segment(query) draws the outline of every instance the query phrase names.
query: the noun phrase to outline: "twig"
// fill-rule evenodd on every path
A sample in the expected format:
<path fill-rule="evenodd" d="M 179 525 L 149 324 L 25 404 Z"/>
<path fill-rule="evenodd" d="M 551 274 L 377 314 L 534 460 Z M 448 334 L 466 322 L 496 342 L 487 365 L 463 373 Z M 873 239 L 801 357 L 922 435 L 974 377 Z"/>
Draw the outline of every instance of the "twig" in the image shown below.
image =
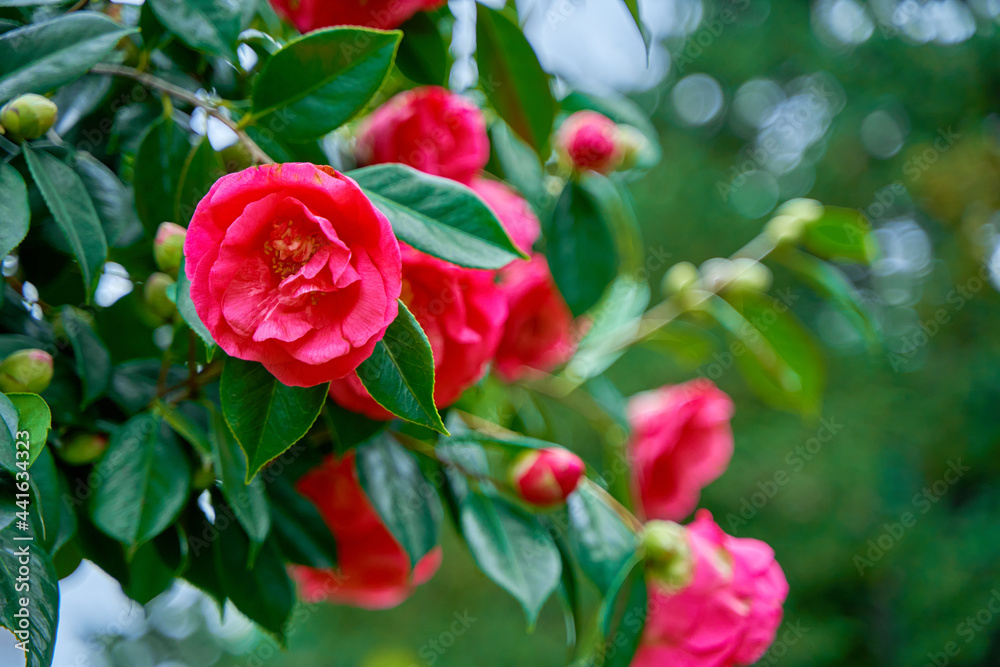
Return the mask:
<path fill-rule="evenodd" d="M 208 115 L 220 121 L 237 134 L 238 138 L 247 148 L 255 164 L 273 164 L 274 160 L 256 144 L 243 128 L 222 113 L 217 106 L 205 100 L 200 99 L 189 91 L 157 77 L 129 67 L 102 63 L 91 68 L 91 73 L 98 74 L 127 77 L 137 81 L 148 88 L 162 92 L 176 99 L 204 109 Z"/>

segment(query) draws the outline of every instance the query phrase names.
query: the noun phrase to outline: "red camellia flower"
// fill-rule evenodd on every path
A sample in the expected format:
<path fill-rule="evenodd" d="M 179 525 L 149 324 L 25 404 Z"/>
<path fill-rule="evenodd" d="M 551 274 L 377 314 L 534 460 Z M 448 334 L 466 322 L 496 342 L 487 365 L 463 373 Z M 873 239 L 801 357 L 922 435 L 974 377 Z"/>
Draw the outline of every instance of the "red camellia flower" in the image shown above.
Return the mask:
<path fill-rule="evenodd" d="M 587 110 L 574 113 L 564 121 L 556 135 L 555 143 L 559 152 L 566 156 L 572 165 L 579 170 L 590 170 L 605 174 L 612 172 L 620 163 L 622 156 L 622 147 L 618 137 L 618 129 L 614 121 L 597 112 Z"/>
<path fill-rule="evenodd" d="M 726 469 L 732 456 L 734 443 L 730 422 L 733 411 L 732 400 L 707 379 L 698 379 L 680 385 L 664 387 L 635 396 L 629 401 L 628 414 L 633 434 L 627 446 L 632 463 L 638 503 L 647 518 L 681 520 L 696 508 L 702 488 L 719 477 Z"/>
<path fill-rule="evenodd" d="M 565 448 L 554 447 L 526 452 L 519 457 L 511 468 L 510 477 L 513 485 L 523 499 L 530 503 L 541 506 L 548 506 L 562 503 L 576 488 L 585 470 L 583 460 Z"/>
<path fill-rule="evenodd" d="M 271 0 L 271 4 L 278 13 L 292 22 L 300 32 L 307 32 L 326 27 L 344 25 L 360 26 L 385 30 L 396 28 L 419 11 L 433 9 L 444 5 L 447 0 Z"/>
<path fill-rule="evenodd" d="M 469 184 L 470 188 L 478 194 L 496 214 L 517 247 L 526 253 L 530 253 L 533 245 L 541 233 L 540 223 L 528 203 L 510 187 L 499 181 L 476 176 Z"/>
<path fill-rule="evenodd" d="M 571 357 L 575 348 L 572 331 L 573 317 L 562 296 L 555 285 L 544 256 L 536 252 L 530 261 L 515 261 L 500 272 L 500 285 L 507 302 L 508 316 L 496 356 L 496 370 L 505 381 L 513 382 L 535 371 L 548 371 Z"/>
<path fill-rule="evenodd" d="M 328 167 L 292 163 L 252 168 L 220 178 L 197 207 L 184 242 L 185 265 L 195 309 L 217 343 L 231 356 L 261 362 L 279 381 L 290 386 L 313 386 L 350 373 L 370 354 L 396 315 L 401 286 L 401 264 L 398 245 L 387 220 L 371 203 L 354 181 Z"/>
<path fill-rule="evenodd" d="M 478 107 L 465 98 L 440 87 L 428 86 L 399 93 L 366 118 L 357 134 L 356 153 L 359 164 L 402 163 L 429 174 L 441 176 L 467 183 L 486 165 L 489 157 L 489 144 L 484 117 Z"/>
<path fill-rule="evenodd" d="M 298 490 L 315 504 L 336 539 L 338 566 L 335 570 L 323 570 L 295 565 L 291 573 L 299 583 L 303 599 L 309 602 L 324 600 L 371 609 L 389 608 L 398 605 L 410 595 L 415 587 L 428 581 L 439 568 L 442 557 L 441 548 L 437 547 L 421 559 L 411 571 L 408 555 L 383 523 L 360 486 L 356 470 L 354 451 L 339 459 L 329 457 L 319 466 L 302 477 L 297 484 Z"/>
<path fill-rule="evenodd" d="M 435 403 L 440 407 L 449 405 L 482 376 L 487 363 L 495 354 L 507 313 L 505 299 L 494 281 L 494 272 L 463 268 L 422 253 L 401 243 L 403 262 L 403 299 L 423 329 L 429 340 L 435 363 Z M 364 388 L 355 372 L 330 384 L 330 396 L 345 408 L 375 419 L 390 419 L 391 415 L 373 400 Z"/>
<path fill-rule="evenodd" d="M 770 547 L 759 540 L 732 537 L 724 533 L 707 510 L 701 510 L 686 530 L 694 562 L 691 582 L 679 590 L 672 590 L 652 581 L 648 587 L 648 614 L 640 647 L 630 667 L 735 667 L 753 664 L 761 658 L 773 641 L 783 615 L 782 607 L 788 592 L 787 580 Z"/>

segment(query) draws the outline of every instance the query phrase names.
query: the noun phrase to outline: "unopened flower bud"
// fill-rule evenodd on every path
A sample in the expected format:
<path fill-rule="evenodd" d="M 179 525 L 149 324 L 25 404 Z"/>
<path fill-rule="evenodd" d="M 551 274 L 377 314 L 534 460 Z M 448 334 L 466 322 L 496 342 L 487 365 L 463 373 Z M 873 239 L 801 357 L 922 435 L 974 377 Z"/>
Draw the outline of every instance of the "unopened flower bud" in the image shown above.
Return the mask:
<path fill-rule="evenodd" d="M 767 266 L 751 258 L 742 257 L 732 260 L 732 274 L 725 289 L 738 292 L 766 292 L 771 286 L 773 282 L 773 274 Z"/>
<path fill-rule="evenodd" d="M 609 174 L 620 165 L 622 157 L 622 147 L 619 143 L 618 128 L 614 121 L 595 111 L 585 110 L 573 114 L 563 122 L 555 136 L 555 149 L 562 159 L 578 172 L 590 170 L 603 174 Z"/>
<path fill-rule="evenodd" d="M 641 543 L 646 559 L 646 569 L 649 580 L 665 588 L 676 590 L 684 587 L 693 580 L 694 557 L 686 529 L 675 522 L 657 520 L 648 522 L 645 526 L 641 536 Z"/>
<path fill-rule="evenodd" d="M 6 393 L 17 392 L 42 393 L 49 385 L 53 376 L 53 357 L 48 353 L 39 349 L 25 349 L 14 352 L 4 359 L 0 366 L 0 391 Z"/>
<path fill-rule="evenodd" d="M 824 208 L 822 204 L 816 200 L 804 198 L 798 198 L 787 201 L 778 208 L 779 215 L 788 215 L 802 220 L 807 223 L 813 222 L 821 218 L 824 212 Z"/>
<path fill-rule="evenodd" d="M 532 450 L 519 456 L 510 470 L 511 482 L 521 497 L 528 502 L 540 506 L 549 506 L 561 503 L 575 490 L 584 472 L 585 467 L 583 461 L 569 450 L 554 447 L 540 450 Z"/>
<path fill-rule="evenodd" d="M 646 136 L 635 127 L 628 125 L 618 125 L 618 141 L 622 155 L 619 168 L 625 170 L 630 169 L 642 163 L 651 147 L 650 142 Z"/>
<path fill-rule="evenodd" d="M 676 264 L 670 268 L 664 276 L 661 284 L 661 288 L 664 293 L 668 295 L 679 294 L 693 287 L 699 283 L 700 277 L 699 271 L 692 263 L 684 261 Z"/>
<path fill-rule="evenodd" d="M 776 246 L 789 246 L 794 245 L 801 240 L 807 222 L 802 218 L 790 215 L 778 215 L 770 220 L 765 227 L 764 232 Z"/>
<path fill-rule="evenodd" d="M 57 106 L 50 100 L 43 96 L 35 94 L 24 94 L 10 101 L 0 111 L 0 125 L 8 132 L 16 138 L 25 139 L 35 139 L 45 134 L 55 123 L 58 111 Z"/>
<path fill-rule="evenodd" d="M 56 453 L 61 460 L 71 465 L 85 465 L 94 462 L 100 458 L 108 447 L 109 439 L 107 435 L 99 433 L 77 433 L 62 441 L 56 447 Z"/>
<path fill-rule="evenodd" d="M 723 258 L 713 258 L 705 261 L 701 266 L 700 271 L 703 277 L 702 282 L 705 289 L 715 293 L 719 292 L 732 280 L 734 273 L 734 268 L 732 263 L 729 259 Z"/>
<path fill-rule="evenodd" d="M 157 268 L 176 279 L 183 255 L 183 247 L 186 236 L 186 228 L 171 222 L 162 222 L 158 228 L 154 241 L 153 255 Z"/>
<path fill-rule="evenodd" d="M 172 318 L 176 311 L 176 307 L 167 294 L 167 289 L 175 283 L 174 279 L 165 273 L 157 272 L 151 275 L 146 282 L 144 289 L 144 297 L 147 305 L 154 314 L 166 320 Z"/>

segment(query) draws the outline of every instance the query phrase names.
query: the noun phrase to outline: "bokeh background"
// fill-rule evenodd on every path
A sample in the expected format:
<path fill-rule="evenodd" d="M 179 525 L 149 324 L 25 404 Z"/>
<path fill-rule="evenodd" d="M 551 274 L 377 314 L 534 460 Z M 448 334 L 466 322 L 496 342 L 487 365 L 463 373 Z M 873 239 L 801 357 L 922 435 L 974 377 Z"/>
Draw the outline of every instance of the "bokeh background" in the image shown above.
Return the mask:
<path fill-rule="evenodd" d="M 778 272 L 777 288 L 790 287 L 797 311 L 824 343 L 829 382 L 819 419 L 806 419 L 765 406 L 747 391 L 721 345 L 694 351 L 684 362 L 645 347 L 630 351 L 608 374 L 624 395 L 705 374 L 735 398 L 736 455 L 729 471 L 704 492 L 703 503 L 727 531 L 773 544 L 792 586 L 780 639 L 760 664 L 881 666 L 1000 665 L 1000 301 L 996 249 L 1000 231 L 1000 0 L 646 0 L 638 4 L 655 42 L 649 59 L 619 0 L 528 0 L 518 5 L 542 64 L 571 87 L 595 94 L 625 93 L 649 114 L 661 135 L 663 161 L 631 187 L 648 257 L 669 256 L 649 264 L 654 292 L 668 264 L 727 255 L 757 234 L 777 204 L 802 195 L 864 211 L 876 230 L 881 257 L 870 269 L 853 275 L 875 314 L 884 345 L 869 350 L 838 312 Z M 281 653 L 230 609 L 224 616 L 192 589 L 174 589 L 144 610 L 130 604 L 103 574 L 86 565 L 63 583 L 63 606 L 56 665 L 293 667 L 540 666 L 564 664 L 565 645 L 562 615 L 554 599 L 529 635 L 517 603 L 481 576 L 453 534 L 447 534 L 443 570 L 399 609 L 366 613 L 327 606 L 303 607 L 295 614 L 289 652 Z M 451 1 L 455 16 L 453 86 L 472 83 L 472 0 Z M 576 449 L 600 465 L 598 438 L 555 407 L 545 405 L 554 440 Z"/>

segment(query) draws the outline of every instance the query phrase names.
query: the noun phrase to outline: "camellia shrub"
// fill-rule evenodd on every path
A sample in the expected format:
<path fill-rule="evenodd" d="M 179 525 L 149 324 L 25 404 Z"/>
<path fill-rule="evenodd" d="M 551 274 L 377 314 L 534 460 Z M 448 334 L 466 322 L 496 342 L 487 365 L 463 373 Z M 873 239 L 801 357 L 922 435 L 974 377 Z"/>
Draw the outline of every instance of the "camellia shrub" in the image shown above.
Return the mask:
<path fill-rule="evenodd" d="M 751 390 L 776 408 L 816 415 L 823 387 L 822 360 L 812 337 L 772 285 L 771 264 L 829 299 L 867 337 L 876 334 L 840 264 L 869 262 L 873 246 L 863 216 L 808 200 L 790 201 L 733 257 L 671 267 L 654 304 L 648 277 L 665 252 L 644 249 L 626 186 L 660 158 L 658 138 L 640 108 L 625 98 L 597 98 L 573 91 L 558 98 L 512 12 L 477 7 L 475 57 L 480 83 L 462 92 L 447 88 L 453 18 L 441 2 L 148 0 L 140 7 L 96 1 L 67 4 L 29 0 L 0 4 L 0 254 L 4 279 L 0 309 L 0 623 L 15 635 L 31 667 L 51 664 L 58 620 L 58 582 L 87 558 L 117 580 L 128 597 L 144 605 L 180 579 L 237 608 L 282 643 L 297 599 L 377 609 L 398 605 L 430 577 L 448 577 L 448 556 L 438 544 L 443 522 L 450 521 L 486 577 L 518 600 L 531 627 L 546 601 L 556 597 L 567 615 L 568 662 L 590 665 L 749 665 L 764 655 L 777 633 L 789 587 L 771 549 L 758 540 L 728 536 L 698 504 L 701 490 L 725 472 L 733 452 L 732 402 L 703 371 L 689 382 L 624 397 L 603 374 L 629 347 L 642 345 L 678 360 L 709 354 L 739 368 Z M 553 402 L 590 427 L 606 454 L 588 461 L 547 436 Z M 596 608 L 581 608 L 585 585 L 599 593 Z"/>

